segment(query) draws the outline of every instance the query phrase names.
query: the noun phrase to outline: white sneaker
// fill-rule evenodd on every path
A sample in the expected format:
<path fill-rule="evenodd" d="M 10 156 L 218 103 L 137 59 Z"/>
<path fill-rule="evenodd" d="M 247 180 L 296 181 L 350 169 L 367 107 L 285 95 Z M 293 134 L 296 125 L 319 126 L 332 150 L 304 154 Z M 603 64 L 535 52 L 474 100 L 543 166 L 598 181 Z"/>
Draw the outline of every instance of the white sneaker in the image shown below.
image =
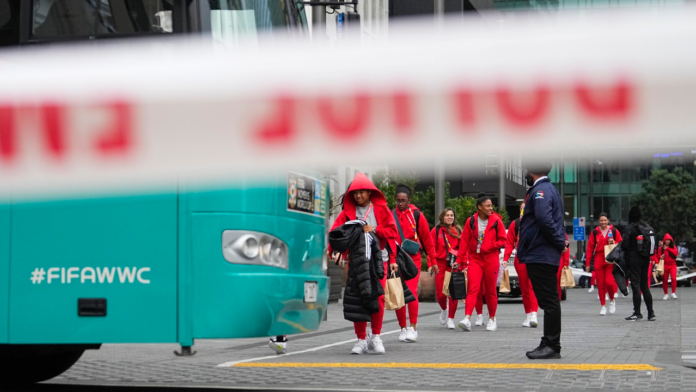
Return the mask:
<path fill-rule="evenodd" d="M 604 305 L 601 309 L 600 314 L 600 316 L 605 316 L 607 312 L 606 306 L 605 308 Z"/>
<path fill-rule="evenodd" d="M 455 326 L 452 318 L 448 318 L 446 324 L 446 328 L 449 329 L 455 329 Z"/>
<path fill-rule="evenodd" d="M 411 327 L 408 327 L 406 337 L 406 341 L 412 343 L 417 341 L 418 336 L 418 332 Z"/>
<path fill-rule="evenodd" d="M 609 312 L 610 314 L 614 314 L 616 310 L 616 306 L 615 301 L 611 301 L 610 303 Z"/>
<path fill-rule="evenodd" d="M 351 354 L 355 354 L 360 355 L 364 354 L 368 352 L 368 345 L 366 340 L 364 340 L 358 339 L 351 352 Z"/>
<path fill-rule="evenodd" d="M 668 294 L 665 294 L 663 298 L 663 300 L 668 300 L 669 296 Z"/>
<path fill-rule="evenodd" d="M 448 310 L 441 310 L 440 316 L 439 317 L 439 321 L 441 325 L 444 325 L 446 323 L 448 314 Z"/>
<path fill-rule="evenodd" d="M 497 329 L 497 324 L 495 320 L 491 319 L 490 318 L 487 324 L 486 330 L 491 331 L 496 331 Z"/>
<path fill-rule="evenodd" d="M 478 314 L 476 319 L 475 321 L 475 325 L 478 326 L 483 326 L 483 316 L 482 314 Z"/>
<path fill-rule="evenodd" d="M 591 293 L 592 292 L 596 289 L 595 288 L 594 286 L 591 286 L 589 290 L 587 291 Z"/>
<path fill-rule="evenodd" d="M 530 327 L 530 322 L 531 314 L 527 313 L 529 314 L 526 314 L 526 318 L 524 322 L 522 324 L 523 327 Z"/>
<path fill-rule="evenodd" d="M 398 340 L 401 342 L 406 342 L 408 333 L 407 328 L 401 328 L 401 331 L 399 335 Z"/>
<path fill-rule="evenodd" d="M 530 317 L 530 327 L 532 328 L 536 328 L 538 325 L 537 312 L 531 312 Z"/>
<path fill-rule="evenodd" d="M 382 341 L 380 335 L 372 335 L 367 345 L 368 353 L 373 354 L 383 354 L 385 353 L 385 349 Z"/>
<path fill-rule="evenodd" d="M 279 342 L 271 338 L 269 341 L 269 347 L 279 355 L 284 354 L 286 353 L 287 343 L 287 341 L 283 342 Z"/>
<path fill-rule="evenodd" d="M 458 324 L 458 325 L 462 330 L 467 331 L 471 331 L 471 323 L 469 319 L 470 318 L 465 317 L 465 318 L 461 320 Z"/>
<path fill-rule="evenodd" d="M 672 297 L 673 299 L 677 299 L 678 298 L 676 294 L 677 293 L 672 293 Z"/>

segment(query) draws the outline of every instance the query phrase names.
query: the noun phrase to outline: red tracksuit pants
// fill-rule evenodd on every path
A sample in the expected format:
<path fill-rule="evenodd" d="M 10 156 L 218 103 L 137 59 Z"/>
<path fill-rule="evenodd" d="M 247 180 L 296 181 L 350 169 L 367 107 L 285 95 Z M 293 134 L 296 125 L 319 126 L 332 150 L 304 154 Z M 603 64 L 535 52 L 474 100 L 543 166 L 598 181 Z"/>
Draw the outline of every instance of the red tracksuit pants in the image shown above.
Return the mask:
<path fill-rule="evenodd" d="M 406 318 L 407 308 L 408 310 L 409 320 L 411 325 L 417 324 L 418 313 L 419 311 L 418 290 L 421 264 L 421 256 L 419 254 L 412 257 L 415 264 L 419 270 L 418 275 L 413 279 L 406 281 L 406 285 L 413 294 L 416 299 L 405 306 L 395 311 L 400 328 L 407 328 Z"/>
<path fill-rule="evenodd" d="M 538 303 L 532 287 L 531 281 L 527 273 L 526 264 L 520 264 L 515 257 L 514 266 L 518 276 L 518 279 L 522 296 L 523 306 L 526 314 L 534 312 L 538 312 Z"/>
<path fill-rule="evenodd" d="M 676 293 L 677 283 L 677 268 L 676 264 L 669 265 L 665 264 L 664 266 L 663 279 L 662 283 L 664 294 L 668 294 L 668 289 L 669 285 L 668 281 L 671 276 L 671 283 L 672 293 Z"/>
<path fill-rule="evenodd" d="M 437 301 L 439 305 L 442 310 L 446 310 L 449 301 L 449 307 L 448 318 L 454 318 L 456 312 L 458 301 L 446 296 L 442 293 L 444 282 L 445 271 L 451 272 L 451 267 L 448 266 L 445 260 L 437 260 L 438 270 L 439 272 L 435 275 L 436 297 Z"/>
<path fill-rule="evenodd" d="M 608 292 L 610 301 L 613 300 L 616 294 L 618 287 L 612 273 L 614 265 L 602 262 L 602 263 L 595 263 L 595 273 L 597 281 L 598 293 L 600 302 L 603 307 L 606 305 L 605 297 Z"/>
<path fill-rule="evenodd" d="M 469 284 L 467 292 L 467 297 L 465 305 L 465 315 L 471 316 L 478 300 L 479 294 L 482 290 L 486 299 L 486 304 L 488 309 L 489 317 L 495 318 L 497 307 L 497 290 L 496 292 L 497 277 L 500 267 L 496 254 L 495 261 L 478 260 L 474 259 L 469 262 L 468 273 Z"/>
<path fill-rule="evenodd" d="M 562 301 L 562 291 L 561 280 L 562 272 L 564 267 L 562 263 L 559 266 L 559 268 L 557 274 L 557 280 L 558 284 L 557 289 L 558 289 L 559 301 Z"/>
<path fill-rule="evenodd" d="M 381 334 L 383 322 L 385 306 L 385 300 L 383 295 L 378 298 L 380 310 L 377 312 L 371 315 L 371 330 L 373 335 L 377 335 Z M 367 322 L 354 322 L 354 329 L 358 339 L 365 340 L 367 336 Z M 384 264 L 385 271 L 384 278 L 380 281 L 383 288 L 386 286 L 386 280 L 390 269 L 388 263 Z"/>

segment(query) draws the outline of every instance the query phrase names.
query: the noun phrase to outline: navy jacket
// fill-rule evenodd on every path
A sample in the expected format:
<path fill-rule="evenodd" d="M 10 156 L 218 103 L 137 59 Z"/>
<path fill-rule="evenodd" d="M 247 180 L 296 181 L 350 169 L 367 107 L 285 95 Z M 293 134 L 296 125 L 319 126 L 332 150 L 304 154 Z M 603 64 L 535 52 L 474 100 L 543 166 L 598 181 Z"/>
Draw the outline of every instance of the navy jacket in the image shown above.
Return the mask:
<path fill-rule="evenodd" d="M 527 191 L 524 213 L 520 221 L 520 231 L 517 252 L 517 257 L 520 263 L 527 264 L 538 263 L 559 266 L 561 254 L 565 248 L 566 236 L 564 224 L 564 211 L 560 194 L 552 184 L 549 179 L 545 178 L 537 182 L 538 183 Z"/>

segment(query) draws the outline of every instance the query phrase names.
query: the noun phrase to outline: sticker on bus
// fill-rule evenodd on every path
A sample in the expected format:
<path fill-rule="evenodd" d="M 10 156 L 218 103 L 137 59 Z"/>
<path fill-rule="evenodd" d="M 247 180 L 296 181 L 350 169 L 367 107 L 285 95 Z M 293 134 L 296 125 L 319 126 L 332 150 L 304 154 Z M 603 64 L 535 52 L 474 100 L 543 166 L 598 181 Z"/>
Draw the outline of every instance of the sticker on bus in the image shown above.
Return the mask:
<path fill-rule="evenodd" d="M 288 173 L 287 210 L 315 215 L 323 217 L 326 215 L 327 207 L 327 186 L 326 182 L 305 175 L 294 173 Z"/>

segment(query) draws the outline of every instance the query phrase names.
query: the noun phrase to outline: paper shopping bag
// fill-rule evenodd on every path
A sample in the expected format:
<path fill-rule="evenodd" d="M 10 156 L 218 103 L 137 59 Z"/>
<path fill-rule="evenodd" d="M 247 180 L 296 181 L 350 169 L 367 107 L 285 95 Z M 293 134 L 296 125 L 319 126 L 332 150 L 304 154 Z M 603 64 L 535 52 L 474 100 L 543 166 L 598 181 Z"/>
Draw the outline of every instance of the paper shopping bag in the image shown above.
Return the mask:
<path fill-rule="evenodd" d="M 569 268 L 565 267 L 564 267 L 561 274 L 561 283 L 560 281 L 561 287 L 563 287 L 570 288 L 575 287 L 575 282 L 574 277 L 571 270 Z"/>
<path fill-rule="evenodd" d="M 605 261 L 610 264 L 614 264 L 614 262 L 606 260 L 606 256 L 610 254 L 610 252 L 619 244 L 612 244 L 608 245 L 605 245 L 604 248 Z"/>
<path fill-rule="evenodd" d="M 390 276 L 387 280 L 385 290 L 385 309 L 390 310 L 395 310 L 399 309 L 405 305 L 405 301 L 403 289 L 402 282 L 400 277 L 396 277 L 396 275 L 393 271 Z"/>
<path fill-rule="evenodd" d="M 656 267 L 656 271 L 658 275 L 662 275 L 664 272 L 664 259 L 661 259 L 657 265 Z"/>
<path fill-rule="evenodd" d="M 445 296 L 450 297 L 449 287 L 451 278 L 451 273 L 450 271 L 446 271 L 444 277 L 443 287 L 442 292 Z"/>
<path fill-rule="evenodd" d="M 499 290 L 500 293 L 510 293 L 511 289 L 510 290 L 510 285 L 509 274 L 507 269 L 503 270 L 503 275 L 500 283 Z"/>

